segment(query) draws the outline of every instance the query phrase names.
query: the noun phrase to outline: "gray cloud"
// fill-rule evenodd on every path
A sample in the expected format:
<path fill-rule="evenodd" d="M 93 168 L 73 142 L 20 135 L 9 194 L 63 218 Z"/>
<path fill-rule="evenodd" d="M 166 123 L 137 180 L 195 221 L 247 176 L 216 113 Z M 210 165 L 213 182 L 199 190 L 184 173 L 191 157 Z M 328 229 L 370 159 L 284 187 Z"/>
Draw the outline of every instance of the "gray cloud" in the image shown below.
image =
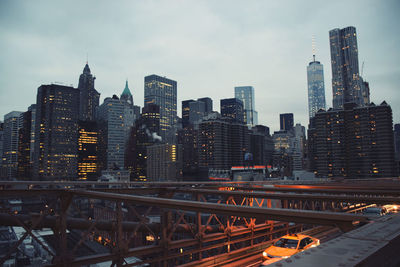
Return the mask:
<path fill-rule="evenodd" d="M 315 1 L 301 3 L 293 1 L 121 1 L 112 4 L 107 1 L 68 1 L 61 3 L 53 1 L 0 1 L 0 50 L 2 54 L 0 65 L 0 116 L 14 110 L 24 111 L 31 104 L 36 102 L 36 91 L 41 84 L 59 81 L 76 86 L 88 52 L 90 69 L 96 76 L 96 87 L 101 93 L 102 98 L 121 93 L 127 77 L 136 104 L 143 105 L 144 76 L 155 73 L 178 81 L 178 108 L 182 100 L 207 96 L 213 99 L 218 111 L 220 98 L 234 97 L 233 86 L 250 85 L 255 86 L 256 108 L 259 113 L 259 122 L 278 130 L 279 113 L 295 112 L 295 121 L 307 125 L 308 119 L 307 100 L 306 67 L 311 58 L 311 36 L 315 35 L 317 43 L 317 58 L 324 65 L 327 105 L 331 106 L 331 76 L 328 31 L 334 28 L 352 25 L 357 27 L 360 65 L 365 60 L 364 73 L 371 86 L 372 101 L 379 103 L 385 98 L 392 107 L 395 122 L 400 122 L 398 85 L 400 76 L 398 43 L 399 5 L 397 1 L 337 1 L 330 3 Z"/>

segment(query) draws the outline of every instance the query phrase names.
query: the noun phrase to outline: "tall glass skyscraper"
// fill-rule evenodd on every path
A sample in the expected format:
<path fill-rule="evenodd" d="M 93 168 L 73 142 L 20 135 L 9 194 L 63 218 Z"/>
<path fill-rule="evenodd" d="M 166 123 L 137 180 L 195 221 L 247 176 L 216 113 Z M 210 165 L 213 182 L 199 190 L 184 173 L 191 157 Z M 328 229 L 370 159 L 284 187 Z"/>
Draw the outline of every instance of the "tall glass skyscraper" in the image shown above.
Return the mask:
<path fill-rule="evenodd" d="M 313 57 L 313 61 L 308 64 L 307 69 L 308 93 L 309 115 L 310 118 L 314 117 L 316 112 L 321 109 L 326 109 L 325 94 L 324 82 L 323 65 L 319 61 L 315 61 L 315 54 Z"/>
<path fill-rule="evenodd" d="M 353 102 L 360 106 L 364 106 L 364 101 L 362 89 L 362 81 L 359 75 L 358 49 L 357 45 L 356 28 L 351 26 L 341 29 L 335 28 L 329 32 L 330 38 L 331 61 L 332 69 L 333 109 L 343 109 L 343 105 L 346 103 Z"/>
<path fill-rule="evenodd" d="M 235 87 L 235 98 L 239 99 L 243 102 L 244 114 L 244 122 L 249 126 L 254 126 L 258 124 L 258 115 L 256 110 L 255 112 L 255 103 L 254 88 L 251 86 L 242 86 L 238 87 Z"/>
<path fill-rule="evenodd" d="M 173 126 L 176 124 L 177 112 L 177 82 L 173 80 L 163 77 L 155 75 L 145 76 L 144 101 L 144 105 L 155 104 L 160 107 L 160 136 L 162 137 L 162 141 L 168 143 L 172 143 L 174 136 Z"/>

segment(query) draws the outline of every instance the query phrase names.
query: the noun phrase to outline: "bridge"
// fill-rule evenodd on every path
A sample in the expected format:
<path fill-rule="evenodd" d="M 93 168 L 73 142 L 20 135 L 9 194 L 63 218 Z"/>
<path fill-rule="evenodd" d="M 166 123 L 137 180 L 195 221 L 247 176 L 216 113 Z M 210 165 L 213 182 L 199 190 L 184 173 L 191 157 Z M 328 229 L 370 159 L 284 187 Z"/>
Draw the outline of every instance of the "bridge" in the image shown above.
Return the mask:
<path fill-rule="evenodd" d="M 106 266 L 221 266 L 229 264 L 236 266 L 259 266 L 262 251 L 277 238 L 285 234 L 305 231 L 313 235 L 319 235 L 327 241 L 335 237 L 351 239 L 352 234 L 377 224 L 361 213 L 363 209 L 372 205 L 400 204 L 400 181 L 397 177 L 377 180 L 360 180 L 322 181 L 287 184 L 281 181 L 245 182 L 183 182 L 129 183 L 76 182 L 0 181 L 0 227 L 21 229 L 0 256 L 0 264 L 4 264 L 24 253 L 21 248 L 28 238 L 44 252 L 47 265 L 60 266 Z M 400 237 L 400 229 L 391 229 L 391 240 Z M 383 257 L 389 253 L 384 248 L 370 253 Z M 40 233 L 44 229 L 51 229 L 45 237 Z M 280 266 L 292 262 L 282 262 Z"/>

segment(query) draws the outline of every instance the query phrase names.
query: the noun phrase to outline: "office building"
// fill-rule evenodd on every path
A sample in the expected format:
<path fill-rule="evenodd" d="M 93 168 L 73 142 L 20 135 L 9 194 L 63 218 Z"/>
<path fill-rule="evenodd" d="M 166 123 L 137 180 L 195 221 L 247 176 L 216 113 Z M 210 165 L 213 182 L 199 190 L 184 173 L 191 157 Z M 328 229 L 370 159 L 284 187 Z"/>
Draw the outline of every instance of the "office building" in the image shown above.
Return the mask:
<path fill-rule="evenodd" d="M 182 165 L 183 179 L 186 180 L 194 181 L 198 179 L 199 170 L 198 165 L 199 160 L 198 153 L 198 133 L 199 133 L 198 129 L 195 129 L 193 125 L 189 125 L 178 132 L 178 142 L 182 147 Z"/>
<path fill-rule="evenodd" d="M 23 118 L 23 113 L 18 111 L 12 111 L 4 116 L 3 133 L 3 147 L 2 166 L 4 170 L 5 179 L 11 180 L 17 178 L 18 164 L 18 149 L 19 135 L 19 131 L 22 126 Z"/>
<path fill-rule="evenodd" d="M 294 125 L 294 118 L 293 113 L 283 113 L 285 114 L 280 114 L 280 130 L 283 131 L 288 131 L 292 129 Z"/>
<path fill-rule="evenodd" d="M 198 149 L 199 151 L 199 168 L 229 170 L 233 166 L 243 166 L 245 153 L 250 151 L 250 143 L 248 130 L 247 126 L 228 117 L 222 117 L 217 113 L 213 113 L 208 115 L 199 125 Z"/>
<path fill-rule="evenodd" d="M 315 134 L 313 148 L 315 154 L 310 158 L 315 160 L 314 166 L 316 175 L 322 177 L 370 178 L 377 177 L 392 177 L 396 175 L 395 159 L 394 157 L 392 111 L 389 105 L 385 101 L 377 106 L 373 103 L 364 107 L 359 107 L 354 103 L 345 104 L 344 110 L 337 110 L 331 109 L 325 112 L 318 112 L 315 117 L 314 124 Z"/>
<path fill-rule="evenodd" d="M 361 106 L 365 105 L 363 94 L 364 87 L 360 78 L 359 69 L 358 52 L 356 28 L 351 26 L 341 29 L 335 28 L 329 32 L 330 40 L 332 79 L 333 101 L 333 109 L 343 109 L 345 103 L 356 103 L 356 105 Z"/>
<path fill-rule="evenodd" d="M 97 123 L 96 121 L 79 121 L 78 138 L 78 180 L 89 180 L 93 181 L 97 180 L 99 171 L 98 155 L 99 137 L 99 133 Z"/>
<path fill-rule="evenodd" d="M 100 169 L 119 169 L 124 167 L 125 140 L 126 130 L 124 118 L 125 106 L 123 102 L 115 95 L 111 98 L 105 98 L 103 104 L 100 105 L 98 111 L 98 119 L 100 136 L 99 157 Z"/>
<path fill-rule="evenodd" d="M 53 84 L 49 85 L 42 85 L 38 88 L 36 108 L 35 145 L 34 152 L 34 178 L 42 180 L 65 180 L 76 179 L 77 175 L 77 164 L 78 158 L 77 156 L 79 104 L 79 97 L 80 91 L 72 87 Z"/>
<path fill-rule="evenodd" d="M 272 165 L 272 157 L 274 149 L 274 146 L 272 138 L 269 132 L 269 127 L 261 125 L 257 125 L 252 128 L 249 133 L 250 137 L 250 152 L 253 157 L 253 165 Z"/>
<path fill-rule="evenodd" d="M 32 116 L 35 114 L 32 114 L 32 110 L 29 110 L 21 114 L 22 124 L 21 128 L 19 129 L 18 154 L 18 179 L 23 180 L 31 180 L 32 176 L 33 159 L 31 159 L 31 144 Z"/>
<path fill-rule="evenodd" d="M 182 176 L 182 149 L 181 145 L 169 144 L 155 144 L 147 147 L 147 177 L 149 181 L 180 181 Z"/>
<path fill-rule="evenodd" d="M 221 116 L 224 117 L 229 118 L 233 121 L 240 123 L 244 123 L 244 118 L 243 103 L 240 99 L 234 98 L 229 98 L 227 99 L 221 99 L 220 102 Z"/>
<path fill-rule="evenodd" d="M 182 101 L 182 128 L 183 128 L 187 127 L 190 123 L 189 121 L 190 107 L 190 103 L 195 102 L 196 102 L 195 100 L 191 99 L 190 100 L 186 100 Z"/>
<path fill-rule="evenodd" d="M 398 173 L 400 173 L 400 168 L 399 170 L 400 164 L 400 124 L 395 124 L 394 127 L 394 140 L 395 146 L 394 144 L 395 150 L 395 157 L 397 164 L 396 163 Z"/>
<path fill-rule="evenodd" d="M 2 178 L 3 177 L 2 172 L 3 153 L 4 134 L 4 124 L 1 120 L 0 123 L 0 178 Z"/>
<path fill-rule="evenodd" d="M 79 104 L 79 118 L 84 121 L 89 120 L 95 120 L 96 109 L 99 105 L 100 93 L 98 93 L 94 87 L 95 79 L 96 79 L 91 73 L 91 72 L 87 62 L 81 75 L 80 74 L 78 88 L 80 93 Z"/>
<path fill-rule="evenodd" d="M 177 115 L 177 82 L 173 80 L 155 75 L 151 75 L 145 77 L 144 105 L 155 104 L 160 107 L 160 136 L 162 137 L 162 141 L 166 143 L 170 143 L 174 140 L 175 132 L 173 128 L 176 123 Z"/>
<path fill-rule="evenodd" d="M 208 97 L 203 97 L 205 98 L 198 98 L 197 101 L 203 102 L 205 105 L 205 113 L 208 114 L 213 112 L 213 103 L 212 99 Z"/>
<path fill-rule="evenodd" d="M 315 60 L 315 55 L 313 55 L 313 61 L 308 64 L 307 69 L 308 94 L 309 118 L 314 117 L 316 112 L 317 112 L 321 109 L 326 110 L 325 94 L 324 79 L 323 66 L 320 62 Z"/>
<path fill-rule="evenodd" d="M 235 98 L 239 99 L 243 102 L 244 122 L 246 124 L 250 127 L 252 127 L 258 124 L 258 114 L 256 110 L 255 109 L 255 99 L 254 88 L 251 86 L 242 86 L 238 87 L 235 87 Z"/>
<path fill-rule="evenodd" d="M 200 98 L 196 100 L 191 100 L 193 99 L 182 101 L 182 128 L 186 128 L 187 126 L 195 124 L 197 125 L 201 121 L 204 116 L 212 112 L 212 99 L 207 97 L 203 98 Z"/>

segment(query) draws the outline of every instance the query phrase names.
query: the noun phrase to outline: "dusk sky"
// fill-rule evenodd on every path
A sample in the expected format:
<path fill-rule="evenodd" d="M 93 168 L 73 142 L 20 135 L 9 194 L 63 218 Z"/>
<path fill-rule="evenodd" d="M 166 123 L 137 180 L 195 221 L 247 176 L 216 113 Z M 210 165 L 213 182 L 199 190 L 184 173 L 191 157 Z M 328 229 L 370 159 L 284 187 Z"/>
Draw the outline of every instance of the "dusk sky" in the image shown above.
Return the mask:
<path fill-rule="evenodd" d="M 326 99 L 328 108 L 332 106 L 332 94 L 329 40 L 329 29 L 355 26 L 357 31 L 360 69 L 364 61 L 363 78 L 370 83 L 371 101 L 378 105 L 385 99 L 393 110 L 394 123 L 400 123 L 400 1 L 303 1 L 210 1 L 27 1 L 1 0 L 0 8 L 0 121 L 9 111 L 26 111 L 29 105 L 36 103 L 37 88 L 41 85 L 57 82 L 77 87 L 79 76 L 82 72 L 88 55 L 89 65 L 96 78 L 95 88 L 101 93 L 101 104 L 106 96 L 121 95 L 127 78 L 136 105 L 143 106 L 144 77 L 153 73 L 178 81 L 178 115 L 181 116 L 181 100 L 211 97 L 214 102 L 214 110 L 219 111 L 219 99 L 234 97 L 234 87 L 249 85 L 255 88 L 255 102 L 260 124 L 269 126 L 272 131 L 279 130 L 279 113 L 294 113 L 295 122 L 308 126 L 307 80 L 306 67 L 312 59 L 312 36 L 315 36 L 317 50 L 316 57 L 324 66 Z"/>

